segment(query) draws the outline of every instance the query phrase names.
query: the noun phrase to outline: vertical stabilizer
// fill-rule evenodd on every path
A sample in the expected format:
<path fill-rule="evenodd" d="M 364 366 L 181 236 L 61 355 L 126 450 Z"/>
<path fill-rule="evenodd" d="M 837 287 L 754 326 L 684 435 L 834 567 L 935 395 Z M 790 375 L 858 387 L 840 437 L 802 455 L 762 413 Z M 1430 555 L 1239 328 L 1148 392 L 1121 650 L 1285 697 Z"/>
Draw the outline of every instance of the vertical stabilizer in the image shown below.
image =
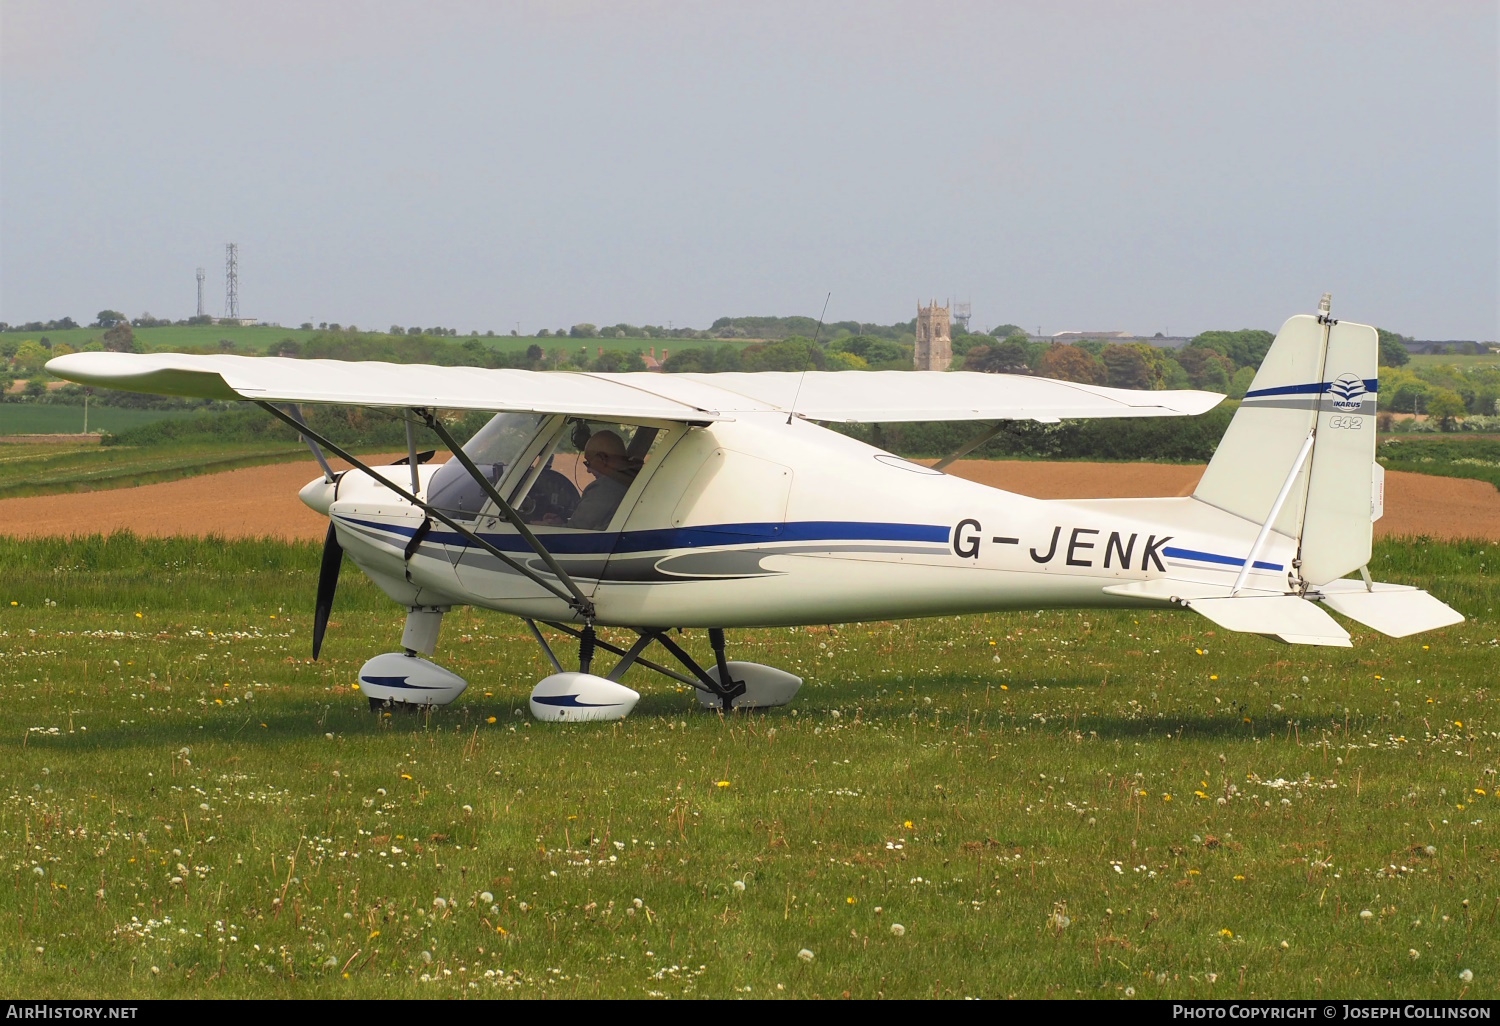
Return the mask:
<path fill-rule="evenodd" d="M 1263 524 L 1316 420 L 1316 401 L 1323 375 L 1324 325 L 1314 315 L 1299 315 L 1288 319 L 1279 331 L 1194 494 L 1197 499 L 1258 524 Z M 1305 464 L 1272 528 L 1282 534 L 1295 537 L 1300 526 L 1308 470 Z"/>
<path fill-rule="evenodd" d="M 1299 540 L 1298 577 L 1312 586 L 1335 580 L 1365 565 L 1369 561 L 1378 477 L 1374 459 L 1378 337 L 1371 326 L 1337 322 L 1326 316 L 1298 315 L 1283 325 L 1193 496 L 1199 500 L 1263 526 L 1275 509 L 1274 532 Z M 1274 505 L 1284 488 L 1287 496 L 1278 510 Z M 1310 450 L 1299 466 L 1298 459 L 1310 439 Z"/>

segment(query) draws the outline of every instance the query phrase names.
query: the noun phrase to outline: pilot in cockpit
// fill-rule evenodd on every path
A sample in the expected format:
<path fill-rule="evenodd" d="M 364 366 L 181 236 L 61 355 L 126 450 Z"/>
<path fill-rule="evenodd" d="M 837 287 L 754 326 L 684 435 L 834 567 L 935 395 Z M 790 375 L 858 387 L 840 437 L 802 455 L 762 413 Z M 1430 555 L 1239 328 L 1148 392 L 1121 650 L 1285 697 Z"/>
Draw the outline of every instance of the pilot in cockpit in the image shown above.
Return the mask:
<path fill-rule="evenodd" d="M 602 530 L 606 528 L 640 469 L 639 463 L 628 456 L 625 444 L 618 434 L 608 429 L 591 433 L 584 448 L 583 461 L 585 469 L 594 477 L 594 481 L 585 487 L 572 515 L 565 520 L 558 516 L 549 517 L 546 522 L 577 529 Z"/>

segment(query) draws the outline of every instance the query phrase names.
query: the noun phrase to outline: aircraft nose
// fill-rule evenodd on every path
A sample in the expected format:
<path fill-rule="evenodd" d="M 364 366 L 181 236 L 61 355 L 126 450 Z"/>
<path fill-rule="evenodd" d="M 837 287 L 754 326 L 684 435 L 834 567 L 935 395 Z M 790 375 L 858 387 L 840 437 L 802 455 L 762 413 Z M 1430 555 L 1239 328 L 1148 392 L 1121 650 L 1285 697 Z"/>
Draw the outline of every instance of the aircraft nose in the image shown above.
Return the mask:
<path fill-rule="evenodd" d="M 306 484 L 299 492 L 299 498 L 305 505 L 319 513 L 326 516 L 335 497 L 336 482 L 329 482 L 323 477 L 319 477 Z"/>

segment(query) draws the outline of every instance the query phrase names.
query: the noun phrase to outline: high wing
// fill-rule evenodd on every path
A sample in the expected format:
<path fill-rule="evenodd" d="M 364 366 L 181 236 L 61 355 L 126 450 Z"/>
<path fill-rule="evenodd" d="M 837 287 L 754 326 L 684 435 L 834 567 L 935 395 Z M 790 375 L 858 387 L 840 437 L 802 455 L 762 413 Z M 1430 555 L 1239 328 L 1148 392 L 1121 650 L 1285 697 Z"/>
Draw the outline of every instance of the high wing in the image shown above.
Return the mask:
<path fill-rule="evenodd" d="M 1221 394 L 1192 390 L 1134 391 L 1036 377 L 965 372 L 782 372 L 695 374 L 628 373 L 598 374 L 218 355 L 71 353 L 47 362 L 51 375 L 81 384 L 148 393 L 232 400 L 553 413 L 617 419 L 651 419 L 703 423 L 753 412 L 793 413 L 807 420 L 827 422 L 987 421 L 1196 415 L 1207 411 L 1224 399 Z"/>

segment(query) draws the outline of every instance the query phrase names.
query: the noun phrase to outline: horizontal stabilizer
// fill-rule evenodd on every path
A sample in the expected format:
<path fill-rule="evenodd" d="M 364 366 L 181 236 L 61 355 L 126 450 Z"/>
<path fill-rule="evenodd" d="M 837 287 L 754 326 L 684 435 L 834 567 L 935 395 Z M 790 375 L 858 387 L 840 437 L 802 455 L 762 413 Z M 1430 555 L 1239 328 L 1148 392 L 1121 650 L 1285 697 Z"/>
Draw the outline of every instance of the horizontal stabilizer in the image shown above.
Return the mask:
<path fill-rule="evenodd" d="M 1361 581 L 1340 579 L 1319 588 L 1321 601 L 1336 612 L 1391 637 L 1399 638 L 1463 622 L 1464 616 L 1425 591 L 1406 586 L 1376 583 L 1369 589 Z"/>
<path fill-rule="evenodd" d="M 1349 634 L 1330 616 L 1313 603 L 1293 595 L 1269 596 L 1246 596 L 1242 594 L 1232 598 L 1190 599 L 1185 604 L 1227 630 L 1272 636 L 1288 643 L 1342 647 L 1352 647 Z"/>
<path fill-rule="evenodd" d="M 1122 597 L 1148 599 L 1179 603 L 1210 598 L 1228 598 L 1233 591 L 1232 585 L 1227 584 L 1160 578 L 1154 578 L 1149 580 L 1131 582 L 1123 584 L 1107 586 L 1102 589 L 1105 594 Z M 1268 591 L 1246 587 L 1239 592 L 1240 596 L 1253 597 L 1258 596 L 1269 597 L 1284 595 L 1283 591 Z"/>

